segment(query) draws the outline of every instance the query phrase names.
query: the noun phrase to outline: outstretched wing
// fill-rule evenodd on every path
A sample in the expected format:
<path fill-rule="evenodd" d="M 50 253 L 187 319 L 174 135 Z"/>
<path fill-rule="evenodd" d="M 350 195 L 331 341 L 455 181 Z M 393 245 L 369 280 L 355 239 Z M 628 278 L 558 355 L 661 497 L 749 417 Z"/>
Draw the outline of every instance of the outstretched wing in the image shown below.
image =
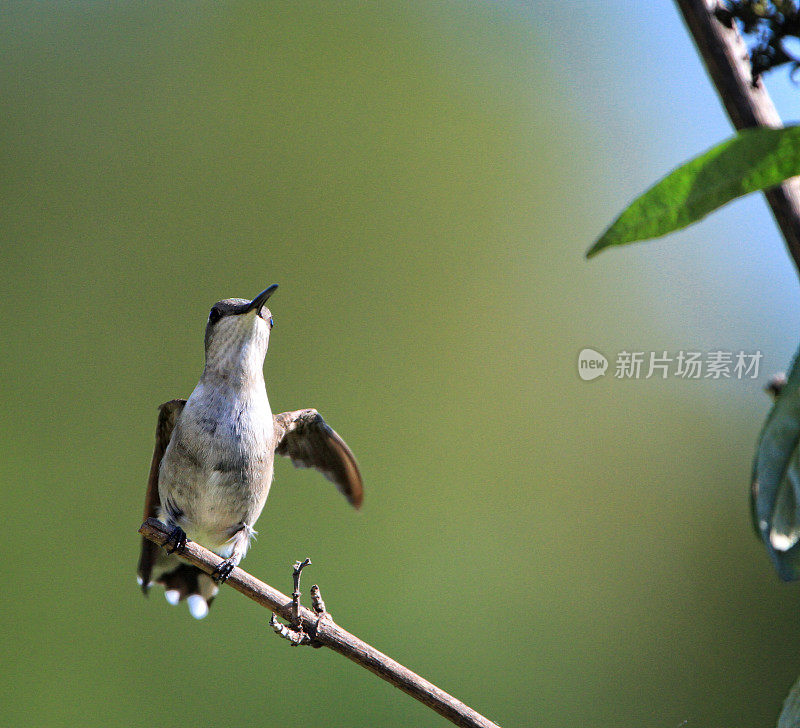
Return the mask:
<path fill-rule="evenodd" d="M 346 444 L 334 430 L 330 428 L 314 408 L 276 414 L 274 418 L 276 441 L 276 453 L 290 458 L 296 467 L 315 468 L 336 485 L 354 507 L 360 508 L 363 498 L 363 484 L 355 457 Z"/>
<path fill-rule="evenodd" d="M 158 490 L 159 470 L 162 458 L 171 438 L 176 422 L 187 400 L 177 399 L 165 403 L 160 406 L 155 441 L 155 446 L 148 481 L 144 510 L 144 519 L 151 517 L 157 517 L 157 513 L 160 503 Z M 157 559 L 159 547 L 154 543 L 143 537 L 138 572 L 143 591 L 147 592 L 151 579 L 153 567 Z"/>

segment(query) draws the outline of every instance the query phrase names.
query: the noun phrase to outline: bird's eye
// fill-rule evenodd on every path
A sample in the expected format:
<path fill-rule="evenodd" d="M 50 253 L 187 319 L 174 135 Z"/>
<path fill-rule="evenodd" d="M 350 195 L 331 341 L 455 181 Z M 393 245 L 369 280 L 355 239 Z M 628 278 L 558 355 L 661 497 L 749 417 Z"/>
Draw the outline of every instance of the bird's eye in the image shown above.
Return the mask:
<path fill-rule="evenodd" d="M 272 317 L 271 315 L 269 319 L 269 324 L 271 330 L 274 326 L 274 322 Z"/>
<path fill-rule="evenodd" d="M 222 314 L 218 308 L 213 307 L 210 312 L 209 316 L 208 323 L 212 325 L 216 323 L 220 319 Z"/>

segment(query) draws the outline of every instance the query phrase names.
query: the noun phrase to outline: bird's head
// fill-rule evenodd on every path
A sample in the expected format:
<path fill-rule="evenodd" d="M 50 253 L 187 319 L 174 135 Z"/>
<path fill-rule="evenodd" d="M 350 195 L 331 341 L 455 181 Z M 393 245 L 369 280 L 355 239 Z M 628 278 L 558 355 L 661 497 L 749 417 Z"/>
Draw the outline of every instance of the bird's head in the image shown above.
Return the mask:
<path fill-rule="evenodd" d="M 222 371 L 239 367 L 251 368 L 256 366 L 260 371 L 268 346 L 269 338 L 273 323 L 271 312 L 265 307 L 265 303 L 279 286 L 274 283 L 251 300 L 233 298 L 219 301 L 211 308 L 206 328 L 205 337 L 206 366 Z"/>

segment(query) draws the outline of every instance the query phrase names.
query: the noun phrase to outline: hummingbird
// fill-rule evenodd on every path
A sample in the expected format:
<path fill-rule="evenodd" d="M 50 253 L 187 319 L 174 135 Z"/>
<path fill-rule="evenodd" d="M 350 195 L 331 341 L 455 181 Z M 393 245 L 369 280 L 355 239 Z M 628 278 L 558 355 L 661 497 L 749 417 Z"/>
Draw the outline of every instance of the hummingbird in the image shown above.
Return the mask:
<path fill-rule="evenodd" d="M 272 414 L 266 390 L 263 367 L 273 323 L 272 313 L 264 305 L 278 287 L 274 283 L 251 300 L 234 298 L 219 301 L 211 307 L 205 331 L 205 366 L 199 382 L 187 400 L 175 399 L 160 405 L 143 517 L 156 517 L 170 529 L 167 552 L 143 537 L 137 579 L 146 595 L 153 582 L 164 586 L 166 600 L 173 606 L 186 599 L 191 615 L 199 619 L 205 617 L 218 590 L 244 556 L 257 532 L 253 529 L 264 507 L 272 482 L 275 453 L 289 458 L 296 467 L 315 468 L 332 481 L 354 507 L 360 508 L 363 497 L 362 479 L 356 459 L 347 445 L 313 408 Z M 211 576 L 173 556 L 185 546 L 188 537 L 225 559 Z"/>

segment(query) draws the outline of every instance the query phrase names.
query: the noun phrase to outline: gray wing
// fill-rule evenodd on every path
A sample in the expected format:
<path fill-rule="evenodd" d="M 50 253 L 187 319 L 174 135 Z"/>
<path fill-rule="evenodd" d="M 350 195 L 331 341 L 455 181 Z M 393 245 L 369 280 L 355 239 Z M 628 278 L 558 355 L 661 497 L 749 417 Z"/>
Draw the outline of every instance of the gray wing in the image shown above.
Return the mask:
<path fill-rule="evenodd" d="M 290 458 L 296 467 L 313 468 L 321 472 L 328 480 L 332 481 L 354 507 L 360 508 L 363 498 L 363 484 L 355 457 L 341 437 L 326 423 L 315 409 L 305 409 L 275 415 L 276 453 Z"/>
<path fill-rule="evenodd" d="M 157 517 L 157 512 L 160 505 L 158 489 L 159 470 L 162 458 L 171 438 L 176 422 L 184 407 L 186 400 L 176 399 L 160 405 L 156 433 L 154 451 L 148 481 L 144 510 L 144 519 L 151 517 Z M 153 568 L 158 557 L 159 547 L 151 541 L 143 537 L 138 568 L 138 574 L 141 580 L 142 588 L 146 592 L 150 582 Z"/>

